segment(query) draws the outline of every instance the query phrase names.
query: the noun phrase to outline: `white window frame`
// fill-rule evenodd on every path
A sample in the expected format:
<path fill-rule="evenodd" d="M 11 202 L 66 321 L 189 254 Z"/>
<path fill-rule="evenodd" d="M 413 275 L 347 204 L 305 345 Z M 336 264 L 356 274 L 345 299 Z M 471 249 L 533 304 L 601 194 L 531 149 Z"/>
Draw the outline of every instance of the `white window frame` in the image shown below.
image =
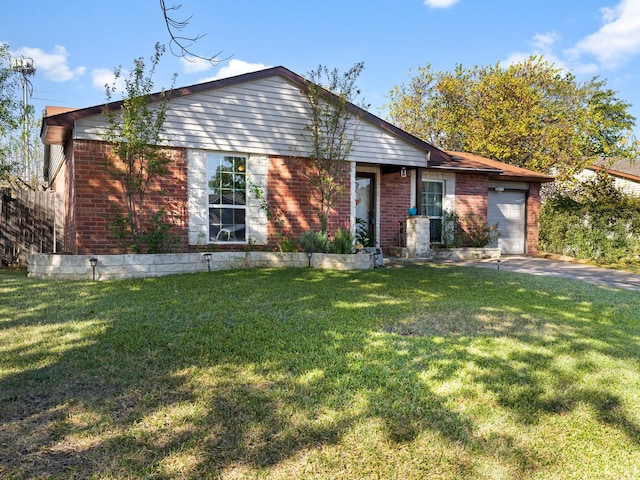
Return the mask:
<path fill-rule="evenodd" d="M 206 202 L 208 243 L 231 244 L 248 244 L 248 202 L 247 173 L 248 155 L 236 153 L 210 153 L 206 154 Z M 219 180 L 220 184 L 216 186 L 211 182 L 218 181 L 217 177 L 218 168 L 225 162 L 231 162 L 234 167 L 228 173 L 234 177 L 232 184 L 225 187 L 222 183 L 222 176 Z M 223 222 L 223 210 L 233 211 L 234 220 L 239 212 L 244 217 L 244 223 Z M 210 202 L 216 197 L 223 199 L 222 191 L 228 192 L 227 198 L 231 199 L 231 203 Z M 235 188 L 237 175 L 244 179 L 244 192 Z M 221 222 L 211 223 L 212 211 L 221 211 L 218 217 Z M 239 194 L 244 197 L 244 203 L 236 203 L 236 197 Z M 239 169 L 235 171 L 236 159 L 242 159 Z M 238 232 L 244 232 L 241 238 L 237 238 Z"/>

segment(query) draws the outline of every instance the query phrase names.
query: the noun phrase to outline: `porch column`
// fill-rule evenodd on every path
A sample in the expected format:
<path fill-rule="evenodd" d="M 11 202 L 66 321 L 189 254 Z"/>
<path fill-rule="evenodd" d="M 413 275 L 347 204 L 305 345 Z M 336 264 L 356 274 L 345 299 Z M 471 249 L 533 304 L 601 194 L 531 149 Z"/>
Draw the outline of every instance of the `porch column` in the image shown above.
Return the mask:
<path fill-rule="evenodd" d="M 407 256 L 410 258 L 421 258 L 428 257 L 430 252 L 430 226 L 429 217 L 424 215 L 420 216 L 416 216 L 408 217 L 406 221 L 406 240 Z"/>

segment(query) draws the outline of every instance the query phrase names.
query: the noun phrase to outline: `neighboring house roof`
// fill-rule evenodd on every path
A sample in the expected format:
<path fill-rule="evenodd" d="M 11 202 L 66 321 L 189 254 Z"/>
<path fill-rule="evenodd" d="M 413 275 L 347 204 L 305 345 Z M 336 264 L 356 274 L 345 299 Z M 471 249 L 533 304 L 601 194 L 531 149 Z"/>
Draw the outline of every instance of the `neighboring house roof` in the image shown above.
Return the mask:
<path fill-rule="evenodd" d="M 588 169 L 596 172 L 605 171 L 611 175 L 635 182 L 640 182 L 640 160 L 628 159 L 616 159 L 600 158 L 592 165 Z"/>
<path fill-rule="evenodd" d="M 442 170 L 450 170 L 476 172 L 484 172 L 488 173 L 490 178 L 495 180 L 516 181 L 552 182 L 554 177 L 538 173 L 533 171 L 469 153 L 462 152 L 448 151 L 451 159 L 449 162 L 445 162 L 433 167 Z"/>
<path fill-rule="evenodd" d="M 471 154 L 443 151 L 361 108 L 350 103 L 346 105 L 349 111 L 363 120 L 400 139 L 425 153 L 425 167 L 442 170 L 463 171 L 489 174 L 490 178 L 505 180 L 546 182 L 553 181 L 551 177 Z M 117 101 L 106 104 L 77 109 L 48 106 L 41 130 L 41 137 L 45 145 L 64 145 L 70 137 L 76 121 L 89 117 L 102 114 L 105 108 L 116 110 L 122 106 L 123 101 Z M 309 80 L 281 66 L 279 66 L 241 75 L 179 88 L 165 93 L 171 99 L 227 88 L 276 76 L 281 77 L 305 91 L 310 84 Z M 162 92 L 150 94 L 151 101 L 159 101 L 162 97 Z M 325 89 L 324 94 L 328 97 L 335 95 Z"/>

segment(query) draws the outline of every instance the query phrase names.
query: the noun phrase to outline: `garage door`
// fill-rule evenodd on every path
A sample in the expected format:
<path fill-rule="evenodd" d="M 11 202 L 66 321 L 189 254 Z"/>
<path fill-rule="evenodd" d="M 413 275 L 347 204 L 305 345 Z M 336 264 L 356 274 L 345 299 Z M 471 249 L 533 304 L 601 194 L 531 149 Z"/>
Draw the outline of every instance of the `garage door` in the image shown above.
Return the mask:
<path fill-rule="evenodd" d="M 501 192 L 490 190 L 488 198 L 488 223 L 492 225 L 497 223 L 501 232 L 501 236 L 493 246 L 498 246 L 503 254 L 525 254 L 526 220 L 525 206 L 526 192 L 522 191 L 503 191 Z"/>

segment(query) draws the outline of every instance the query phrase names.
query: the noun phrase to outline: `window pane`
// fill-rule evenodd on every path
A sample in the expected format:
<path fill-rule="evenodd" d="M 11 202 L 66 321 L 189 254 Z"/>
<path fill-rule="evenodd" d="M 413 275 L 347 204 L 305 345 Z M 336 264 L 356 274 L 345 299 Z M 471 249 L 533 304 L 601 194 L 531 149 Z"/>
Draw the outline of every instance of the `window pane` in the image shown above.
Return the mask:
<path fill-rule="evenodd" d="M 430 243 L 442 243 L 442 219 L 431 218 L 430 221 Z"/>
<path fill-rule="evenodd" d="M 230 241 L 232 242 L 245 241 L 245 234 L 246 230 L 245 219 L 246 214 L 244 209 L 232 208 L 225 208 L 213 207 L 209 209 L 210 237 L 211 241 L 223 242 Z"/>
<path fill-rule="evenodd" d="M 422 203 L 423 211 L 429 216 L 434 217 L 438 217 L 442 216 L 443 188 L 443 182 L 433 182 L 425 181 L 423 184 L 423 196 Z"/>
<path fill-rule="evenodd" d="M 246 223 L 246 158 L 241 156 L 209 154 L 207 158 L 208 186 L 209 218 L 209 240 L 214 242 L 239 241 L 245 241 Z"/>

